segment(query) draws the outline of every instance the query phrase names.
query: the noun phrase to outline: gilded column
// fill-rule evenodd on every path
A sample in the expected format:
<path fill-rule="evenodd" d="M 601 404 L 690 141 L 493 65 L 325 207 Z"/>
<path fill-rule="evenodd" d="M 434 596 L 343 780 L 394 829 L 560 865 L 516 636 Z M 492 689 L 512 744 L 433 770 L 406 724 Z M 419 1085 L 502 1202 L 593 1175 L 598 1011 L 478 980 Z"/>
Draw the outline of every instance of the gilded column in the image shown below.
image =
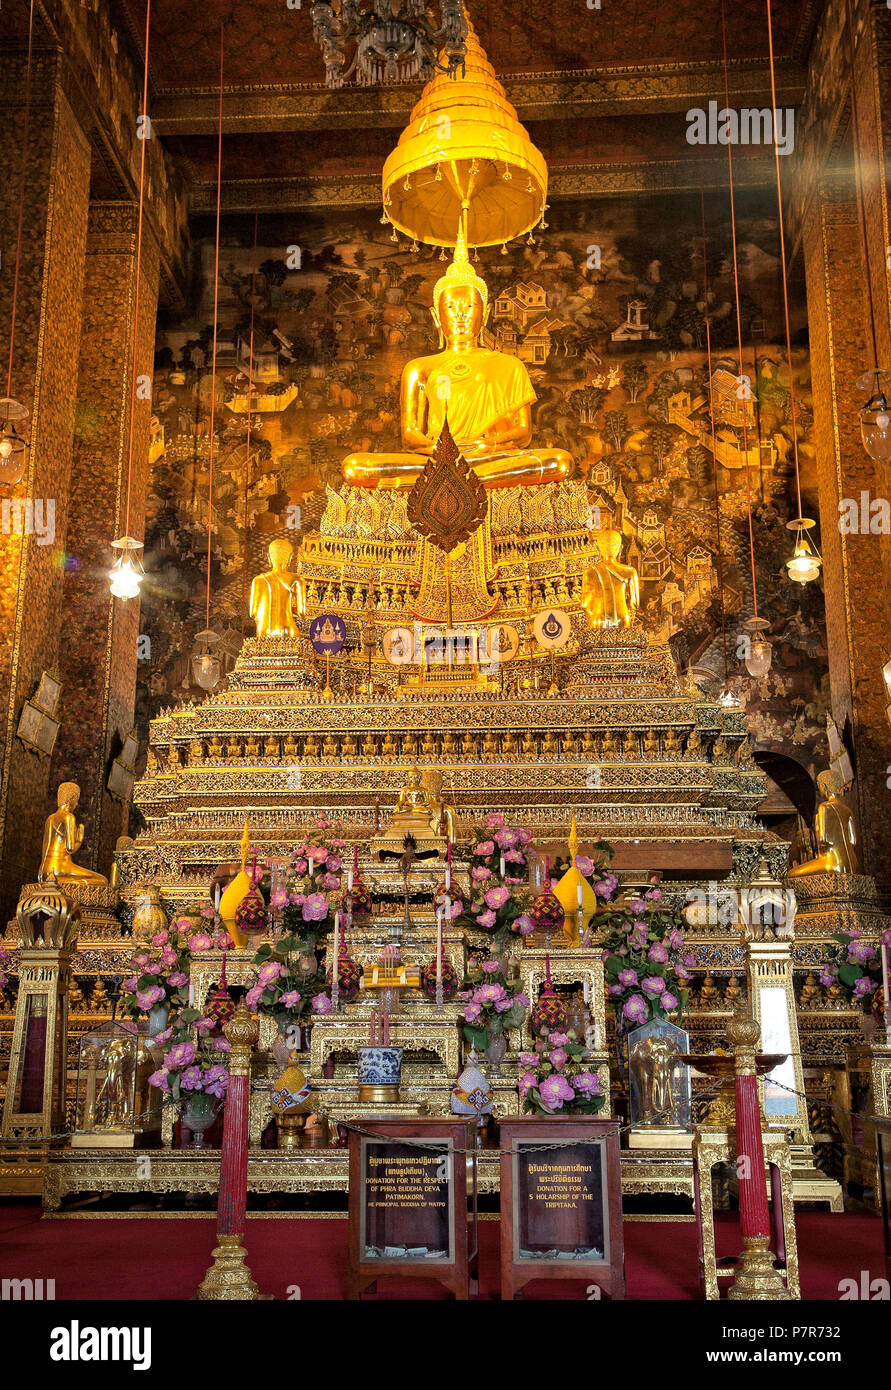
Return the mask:
<path fill-rule="evenodd" d="M 139 599 L 122 602 L 111 597 L 107 576 L 113 557 L 109 542 L 124 531 L 140 540 L 143 536 L 150 447 L 152 409 L 147 387 L 151 382 L 159 281 L 158 245 L 148 226 L 143 227 L 140 280 L 137 297 L 136 270 L 137 208 L 131 201 L 91 203 L 89 214 L 67 548 L 71 557 L 64 578 L 65 635 L 59 659 L 66 714 L 53 761 L 53 783 L 70 778 L 80 783 L 86 850 L 81 862 L 107 874 L 116 838 L 127 830 L 127 807 L 112 798 L 106 788 L 108 768 L 133 725 L 139 632 Z M 134 320 L 139 301 L 136 352 L 137 379 L 129 517 L 127 521 L 128 466 Z"/>
<path fill-rule="evenodd" d="M 43 669 L 57 675 L 64 618 L 64 557 L 68 517 L 90 176 L 90 151 L 84 128 L 87 116 L 75 109 L 76 93 L 68 88 L 62 55 L 55 49 L 37 49 L 34 55 L 12 387 L 13 395 L 29 409 L 28 432 L 31 443 L 26 474 L 12 492 L 0 532 L 0 762 L 4 772 L 0 789 L 0 912 L 4 921 L 13 910 L 21 883 L 33 878 L 47 804 L 50 761 L 27 751 L 15 735 L 24 702 L 35 690 Z M 0 181 L 0 220 L 4 233 L 4 272 L 0 280 L 0 347 L 8 353 L 12 306 L 12 276 L 6 272 L 14 254 L 23 135 L 25 57 L 20 49 L 0 53 L 4 95 L 0 107 L 0 147 L 3 151 L 4 177 Z"/>

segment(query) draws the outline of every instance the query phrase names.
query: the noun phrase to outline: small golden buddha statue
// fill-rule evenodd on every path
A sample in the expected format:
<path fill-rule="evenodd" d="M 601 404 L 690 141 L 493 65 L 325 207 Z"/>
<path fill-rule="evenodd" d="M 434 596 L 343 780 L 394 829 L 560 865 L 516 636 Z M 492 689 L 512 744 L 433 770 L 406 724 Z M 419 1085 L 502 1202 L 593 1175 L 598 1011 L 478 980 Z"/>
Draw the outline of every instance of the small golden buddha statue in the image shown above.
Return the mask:
<path fill-rule="evenodd" d="M 717 988 L 714 983 L 711 973 L 707 972 L 701 986 L 699 994 L 698 1002 L 700 1006 L 706 1005 L 710 1006 L 716 1001 L 718 993 Z"/>
<path fill-rule="evenodd" d="M 193 739 L 189 746 L 189 752 L 188 759 L 190 764 L 198 764 L 203 761 L 204 753 L 203 745 L 200 739 Z"/>
<path fill-rule="evenodd" d="M 422 757 L 431 757 L 435 756 L 437 751 L 435 739 L 429 726 L 424 733 L 421 745 L 420 753 Z"/>
<path fill-rule="evenodd" d="M 218 733 L 214 733 L 208 743 L 208 756 L 209 760 L 222 760 L 224 756 L 224 750 L 221 738 Z"/>
<path fill-rule="evenodd" d="M 561 750 L 564 755 L 571 757 L 575 756 L 577 749 L 577 742 L 575 734 L 572 730 L 566 730 L 561 741 Z"/>
<path fill-rule="evenodd" d="M 530 729 L 526 729 L 524 732 L 521 749 L 523 756 L 531 758 L 537 756 L 537 743 Z"/>
<path fill-rule="evenodd" d="M 542 745 L 542 754 L 545 756 L 555 756 L 559 751 L 555 732 L 553 728 L 549 728 L 546 733 Z"/>
<path fill-rule="evenodd" d="M 622 744 L 622 755 L 628 758 L 637 758 L 639 749 L 637 733 L 632 729 L 628 729 L 623 737 Z"/>
<path fill-rule="evenodd" d="M 736 974 L 731 974 L 724 992 L 724 1003 L 730 1007 L 731 1011 L 735 1008 L 736 1002 L 742 995 L 742 989 Z"/>
<path fill-rule="evenodd" d="M 596 743 L 590 728 L 585 728 L 581 742 L 580 751 L 583 756 L 590 759 L 594 757 L 596 750 Z"/>
<path fill-rule="evenodd" d="M 369 732 L 364 739 L 362 745 L 362 755 L 366 758 L 377 757 L 377 746 L 374 738 Z"/>
<path fill-rule="evenodd" d="M 249 760 L 257 760 L 261 755 L 261 746 L 259 740 L 255 734 L 251 733 L 246 740 L 244 750 L 244 757 Z"/>
<path fill-rule="evenodd" d="M 334 761 L 338 759 L 339 755 L 338 744 L 336 739 L 329 730 L 324 740 L 322 751 L 322 757 L 323 761 Z"/>
<path fill-rule="evenodd" d="M 427 794 L 431 811 L 431 817 L 436 820 L 438 833 L 447 835 L 450 842 L 454 843 L 460 830 L 460 821 L 453 801 L 443 791 L 443 775 L 437 768 L 427 768 L 421 774 L 421 785 Z"/>
<path fill-rule="evenodd" d="M 401 840 L 409 834 L 427 839 L 440 834 L 440 812 L 432 802 L 430 794 L 422 784 L 420 770 L 413 767 L 400 793 L 391 819 L 383 834 L 383 838 Z"/>
<path fill-rule="evenodd" d="M 232 735 L 229 739 L 226 746 L 226 755 L 227 759 L 232 760 L 241 758 L 243 754 L 240 742 L 236 736 Z"/>
<path fill-rule="evenodd" d="M 38 881 L 43 882 L 52 876 L 61 884 L 68 882 L 84 884 L 106 884 L 107 880 L 103 875 L 75 864 L 71 855 L 82 846 L 84 834 L 83 825 L 78 823 L 73 813 L 79 802 L 80 790 L 75 782 L 62 782 L 57 791 L 57 810 L 46 819 L 43 838 L 41 863 L 38 872 Z"/>
<path fill-rule="evenodd" d="M 719 735 L 714 741 L 712 747 L 712 761 L 715 763 L 725 763 L 729 761 L 729 747 L 723 735 Z"/>
<path fill-rule="evenodd" d="M 358 753 L 358 748 L 356 740 L 352 732 L 348 732 L 343 740 L 342 747 L 342 757 L 349 759 L 353 759 L 357 757 Z"/>
<path fill-rule="evenodd" d="M 687 737 L 685 751 L 685 756 L 692 758 L 700 758 L 702 753 L 702 739 L 698 728 L 694 727 Z"/>
<path fill-rule="evenodd" d="M 457 745 L 454 733 L 450 730 L 447 730 L 443 737 L 442 750 L 443 756 L 448 758 L 457 756 Z"/>
<path fill-rule="evenodd" d="M 300 749 L 298 741 L 294 733 L 290 731 L 285 738 L 283 745 L 283 757 L 297 759 L 300 755 Z"/>
<path fill-rule="evenodd" d="M 409 361 L 402 373 L 400 403 L 402 453 L 356 453 L 343 460 L 343 477 L 348 484 L 374 488 L 411 488 L 433 452 L 447 418 L 454 442 L 488 488 L 535 485 L 565 478 L 572 470 L 572 457 L 564 450 L 546 447 L 532 449 L 531 405 L 537 399 L 526 366 L 517 356 L 481 347 L 479 342 L 488 312 L 488 289 L 468 260 L 463 223 L 451 265 L 434 287 L 432 315 L 440 334 L 440 352 Z"/>
<path fill-rule="evenodd" d="M 680 754 L 681 748 L 679 736 L 675 728 L 672 727 L 666 730 L 664 737 L 663 748 L 664 754 L 667 760 L 677 758 Z"/>
<path fill-rule="evenodd" d="M 589 628 L 627 627 L 632 624 L 640 604 L 640 583 L 637 569 L 621 563 L 618 558 L 622 544 L 621 531 L 603 530 L 598 533 L 597 540 L 602 557 L 600 561 L 587 567 L 582 585 L 582 604 L 587 614 Z"/>
<path fill-rule="evenodd" d="M 392 733 L 389 729 L 381 744 L 381 756 L 386 759 L 395 759 L 399 754 L 399 749 L 393 737 Z"/>
<path fill-rule="evenodd" d="M 502 737 L 502 750 L 503 756 L 507 759 L 517 756 L 519 749 L 519 744 L 515 733 L 511 729 Z"/>
<path fill-rule="evenodd" d="M 306 739 L 304 752 L 304 756 L 307 761 L 319 759 L 319 743 L 314 733 L 310 733 Z"/>
<path fill-rule="evenodd" d="M 477 751 L 477 741 L 474 735 L 468 730 L 462 738 L 461 748 L 462 756 L 468 758 L 472 758 L 476 757 Z"/>
<path fill-rule="evenodd" d="M 288 568 L 293 555 L 293 548 L 287 539 L 279 538 L 270 544 L 268 553 L 271 569 L 255 577 L 252 581 L 249 602 L 249 614 L 256 622 L 258 636 L 298 636 L 298 631 L 292 609 L 292 597 L 296 605 L 298 616 L 305 614 L 305 592 L 302 577 Z"/>
<path fill-rule="evenodd" d="M 279 744 L 277 738 L 270 736 L 266 738 L 264 745 L 264 757 L 277 759 L 279 755 Z"/>
<path fill-rule="evenodd" d="M 801 989 L 799 1001 L 799 1008 L 804 1009 L 811 1009 L 817 1007 L 820 996 L 820 990 L 813 973 L 809 972 L 806 977 Z"/>
<path fill-rule="evenodd" d="M 619 746 L 616 732 L 612 729 L 608 729 L 603 736 L 602 745 L 602 752 L 603 756 L 614 756 L 618 751 Z"/>
<path fill-rule="evenodd" d="M 816 857 L 791 869 L 789 878 L 829 873 L 841 873 L 860 874 L 862 870 L 857 849 L 857 838 L 853 815 L 840 796 L 842 788 L 841 779 L 833 769 L 826 769 L 817 776 L 818 787 L 824 799 L 818 806 L 815 822 L 815 833 L 820 852 Z"/>
<path fill-rule="evenodd" d="M 499 745 L 498 738 L 492 730 L 487 730 L 484 736 L 481 750 L 483 760 L 488 761 L 494 761 L 499 755 Z"/>
<path fill-rule="evenodd" d="M 654 729 L 650 728 L 646 733 L 643 742 L 643 749 L 646 755 L 653 758 L 658 757 L 660 750 L 659 736 Z"/>

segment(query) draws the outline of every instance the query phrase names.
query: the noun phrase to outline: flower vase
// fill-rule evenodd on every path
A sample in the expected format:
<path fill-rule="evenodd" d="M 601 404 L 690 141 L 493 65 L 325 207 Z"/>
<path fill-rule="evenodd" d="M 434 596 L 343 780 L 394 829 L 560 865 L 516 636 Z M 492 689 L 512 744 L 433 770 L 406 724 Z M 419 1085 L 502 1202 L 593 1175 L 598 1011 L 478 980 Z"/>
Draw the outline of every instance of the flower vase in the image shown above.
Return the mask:
<path fill-rule="evenodd" d="M 193 1137 L 191 1147 L 198 1149 L 204 1148 L 204 1133 L 214 1123 L 219 1107 L 213 1096 L 205 1092 L 197 1091 L 188 1095 L 182 1105 L 182 1121 Z"/>
<path fill-rule="evenodd" d="M 150 1040 L 166 1029 L 169 1015 L 169 1006 L 166 1002 L 152 1007 L 148 1015 L 148 1039 Z"/>
<path fill-rule="evenodd" d="M 501 1064 L 508 1049 L 508 1041 L 503 1032 L 499 1031 L 490 1036 L 486 1052 L 486 1057 L 490 1067 L 492 1076 L 501 1076 Z"/>

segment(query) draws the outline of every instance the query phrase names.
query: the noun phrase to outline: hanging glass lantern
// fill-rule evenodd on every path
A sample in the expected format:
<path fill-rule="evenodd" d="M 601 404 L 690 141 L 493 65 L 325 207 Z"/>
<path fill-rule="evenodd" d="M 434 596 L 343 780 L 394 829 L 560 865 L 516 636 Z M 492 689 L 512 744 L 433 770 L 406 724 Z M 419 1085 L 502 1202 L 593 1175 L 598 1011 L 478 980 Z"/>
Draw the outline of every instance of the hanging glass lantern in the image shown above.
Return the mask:
<path fill-rule="evenodd" d="M 216 688 L 219 683 L 221 672 L 221 662 L 219 657 L 213 650 L 220 640 L 217 634 L 211 629 L 205 629 L 196 635 L 195 646 L 191 659 L 194 680 L 203 689 L 209 692 Z"/>
<path fill-rule="evenodd" d="M 111 547 L 120 552 L 109 573 L 111 593 L 115 597 L 125 600 L 139 596 L 141 582 L 145 576 L 139 553 L 143 548 L 143 543 L 129 536 L 124 536 L 111 542 Z"/>
<path fill-rule="evenodd" d="M 891 374 L 877 367 L 859 379 L 857 384 L 859 388 L 866 390 L 873 386 L 873 393 L 859 413 L 862 442 L 867 453 L 874 460 L 884 462 L 891 460 L 891 412 L 884 388 Z"/>
<path fill-rule="evenodd" d="M 889 657 L 882 666 L 882 674 L 886 689 L 888 699 L 891 701 L 891 657 Z"/>
<path fill-rule="evenodd" d="M 765 635 L 770 625 L 764 618 L 751 618 L 743 625 L 750 635 L 749 650 L 745 660 L 746 668 L 755 679 L 761 679 L 768 673 L 772 660 L 772 645 Z"/>
<path fill-rule="evenodd" d="M 806 533 L 815 526 L 815 522 L 808 518 L 799 517 L 786 523 L 787 528 L 795 532 L 795 543 L 792 557 L 785 563 L 789 576 L 792 581 L 803 585 L 819 577 L 822 564 L 822 559 L 816 549 L 809 541 Z"/>
<path fill-rule="evenodd" d="M 11 487 L 18 483 L 24 475 L 26 464 L 27 439 L 20 433 L 15 421 L 22 422 L 28 415 L 28 409 L 13 398 L 1 398 L 0 403 L 0 486 Z"/>

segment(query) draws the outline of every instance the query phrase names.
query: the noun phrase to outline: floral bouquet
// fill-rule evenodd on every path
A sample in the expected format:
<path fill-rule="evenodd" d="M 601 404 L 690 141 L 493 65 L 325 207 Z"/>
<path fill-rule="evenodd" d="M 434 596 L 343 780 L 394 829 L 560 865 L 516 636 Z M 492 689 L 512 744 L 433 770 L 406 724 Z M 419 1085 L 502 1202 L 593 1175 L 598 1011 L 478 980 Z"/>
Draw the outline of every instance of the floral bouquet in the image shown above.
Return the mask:
<path fill-rule="evenodd" d="M 867 1008 L 881 998 L 882 974 L 881 949 L 891 947 L 891 928 L 884 930 L 880 944 L 864 941 L 860 929 L 852 928 L 832 935 L 836 945 L 829 948 L 829 959 L 820 972 L 820 983 L 826 987 L 840 986 L 848 1001 Z"/>
<path fill-rule="evenodd" d="M 188 1004 L 188 987 L 192 957 L 212 949 L 217 942 L 210 931 L 198 931 L 187 917 L 179 917 L 168 927 L 156 933 L 135 952 L 131 962 L 131 975 L 124 980 L 121 1002 L 122 1011 L 135 1019 L 157 1007 L 164 1006 L 176 1013 Z"/>
<path fill-rule="evenodd" d="M 246 992 L 245 1001 L 249 1009 L 274 1017 L 280 1032 L 285 1033 L 291 1025 L 297 1023 L 307 1006 L 306 977 L 298 974 L 296 965 L 292 963 L 293 953 L 289 951 L 285 959 L 273 955 L 272 947 L 267 943 L 260 947 L 251 964 L 256 968 L 256 981 Z"/>
<path fill-rule="evenodd" d="M 343 853 L 347 842 L 329 835 L 334 823 L 321 817 L 315 829 L 309 832 L 292 853 L 290 866 L 283 885 L 272 892 L 270 904 L 274 911 L 280 911 L 285 937 L 294 937 L 297 950 L 305 953 L 313 951 L 320 938 L 332 929 L 334 904 L 340 901 L 343 879 Z"/>
<path fill-rule="evenodd" d="M 507 826 L 504 815 L 493 813 L 488 816 L 484 827 L 476 827 L 475 840 L 471 853 L 471 899 L 464 912 L 463 921 L 470 929 L 483 929 L 492 935 L 495 952 L 505 955 L 510 935 L 526 936 L 535 929 L 529 914 L 531 895 L 528 886 L 524 889 L 519 886 L 529 882 L 529 848 L 532 835 L 522 827 Z"/>
<path fill-rule="evenodd" d="M 661 889 L 652 887 L 639 896 L 626 899 L 622 909 L 611 912 L 609 924 L 600 939 L 608 993 L 616 1007 L 617 1029 L 626 1030 L 652 1019 L 663 1019 L 677 1011 L 681 1017 L 689 994 L 687 986 L 694 963 L 693 955 L 685 950 L 679 915 L 665 906 Z"/>
<path fill-rule="evenodd" d="M 536 1041 L 535 1051 L 522 1053 L 519 1059 L 520 1070 L 519 1091 L 524 1103 L 524 1112 L 549 1116 L 560 1110 L 564 1113 L 595 1114 L 604 1106 L 606 1098 L 601 1089 L 599 1077 L 585 1065 L 590 1054 L 584 1044 L 577 1041 L 573 1032 L 552 1032 Z"/>
<path fill-rule="evenodd" d="M 468 1042 L 481 1051 L 486 1050 L 493 1037 L 510 1029 L 521 1027 L 530 1004 L 528 996 L 507 981 L 500 962 L 496 960 L 486 960 L 482 966 L 485 982 L 470 989 L 462 991 L 459 996 L 465 1002 L 464 1015 L 464 1033 Z"/>
<path fill-rule="evenodd" d="M 229 1084 L 228 1055 L 230 1044 L 224 1037 L 212 1036 L 212 1020 L 204 1020 L 211 1028 L 201 1029 L 200 1022 L 196 1024 L 197 1038 L 181 1037 L 182 1032 L 188 1033 L 188 1028 L 176 1030 L 178 1038 L 164 1055 L 161 1067 L 149 1076 L 149 1083 L 162 1092 L 162 1103 L 181 1105 L 190 1095 L 201 1093 L 223 1100 Z M 169 1028 L 164 1034 L 159 1034 L 155 1041 L 163 1046 L 175 1031 Z"/>

